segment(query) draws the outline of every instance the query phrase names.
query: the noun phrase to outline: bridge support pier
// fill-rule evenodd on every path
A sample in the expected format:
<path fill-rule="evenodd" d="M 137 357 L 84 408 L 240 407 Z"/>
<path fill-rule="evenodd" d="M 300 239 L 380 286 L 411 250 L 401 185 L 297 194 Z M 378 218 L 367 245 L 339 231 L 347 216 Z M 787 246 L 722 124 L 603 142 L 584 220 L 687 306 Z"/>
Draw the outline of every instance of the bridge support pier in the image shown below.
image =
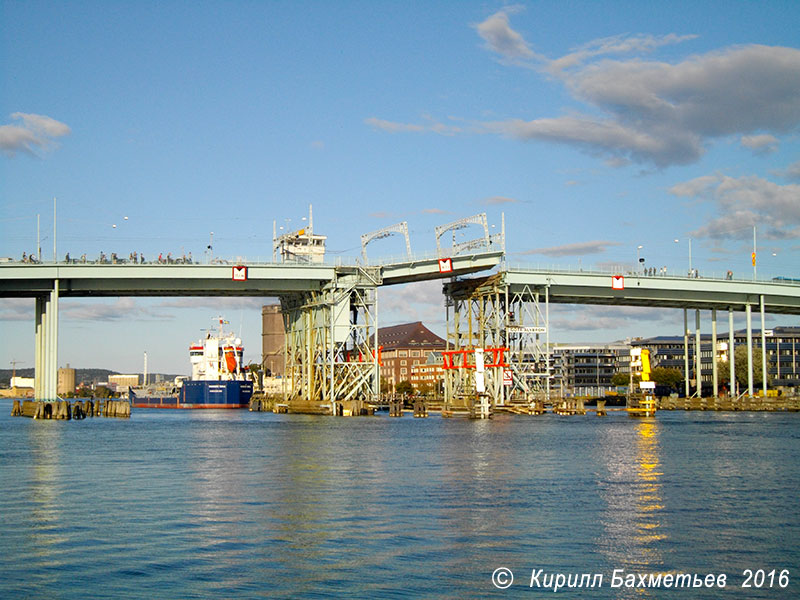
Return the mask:
<path fill-rule="evenodd" d="M 284 398 L 290 412 L 303 412 L 337 415 L 344 414 L 344 402 L 375 402 L 379 393 L 379 361 L 377 341 L 377 288 L 380 273 L 377 269 L 355 268 L 350 272 L 342 272 L 320 291 L 283 295 L 281 301 L 286 337 L 286 369 L 284 381 Z"/>
<path fill-rule="evenodd" d="M 752 341 L 752 313 L 751 304 L 748 302 L 745 307 L 746 313 L 746 338 L 747 342 L 748 380 L 748 396 L 752 397 L 754 392 L 753 381 L 753 364 Z"/>
<path fill-rule="evenodd" d="M 717 320 L 716 309 L 712 309 L 712 340 L 711 345 L 712 367 L 712 397 L 717 398 L 719 394 L 717 359 Z"/>
<path fill-rule="evenodd" d="M 702 398 L 702 379 L 701 346 L 700 310 L 696 308 L 695 313 L 695 370 L 696 394 L 698 398 Z"/>
<path fill-rule="evenodd" d="M 684 357 L 685 389 L 685 397 L 690 398 L 690 372 L 689 363 L 688 340 L 689 333 L 688 326 L 688 309 L 684 308 L 683 311 L 683 319 L 684 325 L 683 329 L 684 345 Z"/>
<path fill-rule="evenodd" d="M 34 394 L 35 400 L 52 402 L 57 400 L 58 347 L 58 314 L 59 280 L 55 279 L 52 291 L 45 295 L 39 295 L 35 297 L 35 367 Z"/>
<path fill-rule="evenodd" d="M 471 351 L 477 348 L 484 349 L 488 361 L 484 376 L 484 389 L 491 407 L 517 402 L 549 401 L 550 360 L 548 338 L 549 291 L 547 286 L 511 285 L 507 283 L 505 271 L 488 277 L 458 280 L 445 284 L 444 291 L 446 298 L 448 351 Z M 471 366 L 464 368 L 445 368 L 445 405 L 452 408 L 457 399 L 473 398 L 476 392 L 475 367 Z"/>
<path fill-rule="evenodd" d="M 733 307 L 729 307 L 729 333 L 728 352 L 729 362 L 730 392 L 731 398 L 735 398 L 738 396 L 736 383 L 735 370 L 735 345 L 734 322 L 734 318 Z"/>
<path fill-rule="evenodd" d="M 761 336 L 762 372 L 762 385 L 764 398 L 767 398 L 767 381 L 768 377 L 767 362 L 766 334 L 765 323 L 765 302 L 763 293 L 760 297 Z M 780 360 L 779 355 L 776 360 Z"/>

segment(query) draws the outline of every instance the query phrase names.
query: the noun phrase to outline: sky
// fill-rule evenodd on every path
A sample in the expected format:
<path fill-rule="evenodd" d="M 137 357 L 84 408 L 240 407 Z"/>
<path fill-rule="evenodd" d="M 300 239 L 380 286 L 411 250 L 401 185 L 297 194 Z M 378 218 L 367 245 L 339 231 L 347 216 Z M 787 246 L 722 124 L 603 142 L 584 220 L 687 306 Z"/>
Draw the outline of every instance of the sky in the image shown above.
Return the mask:
<path fill-rule="evenodd" d="M 413 253 L 435 250 L 434 227 L 485 211 L 496 232 L 504 216 L 509 265 L 633 270 L 641 257 L 645 265 L 685 274 L 690 264 L 702 275 L 750 276 L 755 226 L 758 277 L 800 276 L 800 4 L 795 1 L 544 2 L 215 2 L 49 2 L 0 0 L 0 258 L 37 252 L 37 227 L 44 260 L 70 255 L 186 253 L 205 261 L 210 241 L 216 257 L 271 260 L 273 225 L 297 230 L 313 204 L 314 232 L 328 235 L 328 259 L 358 257 L 361 235 L 407 220 Z M 221 313 L 244 338 L 246 360 L 259 360 L 261 299 L 116 298 L 61 300 L 59 363 L 140 372 L 145 350 L 151 371 L 188 373 L 188 346 Z M 553 306 L 550 325 L 552 341 L 612 341 L 634 336 L 681 335 L 683 311 L 617 307 Z M 380 290 L 380 320 L 385 325 L 421 320 L 443 335 L 445 314 L 440 282 Z M 33 367 L 33 300 L 0 298 L 0 368 Z M 405 243 L 396 235 L 369 245 L 370 258 L 403 254 Z M 799 325 L 797 318 L 768 316 L 768 325 Z"/>

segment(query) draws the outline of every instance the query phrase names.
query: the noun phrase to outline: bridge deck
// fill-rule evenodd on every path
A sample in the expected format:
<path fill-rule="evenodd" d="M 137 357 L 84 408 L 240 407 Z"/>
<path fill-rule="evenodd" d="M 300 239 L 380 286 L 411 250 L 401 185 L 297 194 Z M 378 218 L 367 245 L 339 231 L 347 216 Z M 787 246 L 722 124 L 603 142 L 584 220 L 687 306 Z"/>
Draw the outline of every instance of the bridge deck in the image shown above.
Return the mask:
<path fill-rule="evenodd" d="M 781 282 L 730 280 L 661 276 L 625 276 L 623 281 L 624 289 L 612 289 L 612 273 L 584 273 L 526 270 L 506 271 L 505 280 L 512 290 L 528 286 L 540 288 L 549 287 L 549 301 L 555 303 L 664 307 L 697 309 L 744 310 L 746 305 L 758 305 L 762 294 L 769 313 L 800 314 L 800 284 Z"/>
<path fill-rule="evenodd" d="M 53 263 L 34 264 L 12 263 L 0 264 L 0 297 L 30 297 L 44 294 L 53 289 L 53 280 L 59 279 L 59 295 L 63 297 L 76 296 L 275 296 L 290 293 L 320 290 L 335 279 L 360 273 L 376 285 L 390 285 L 464 275 L 495 267 L 502 258 L 502 251 L 452 256 L 444 272 L 435 256 L 375 266 L 349 266 L 318 264 L 247 264 L 246 280 L 234 280 L 234 264 L 103 264 L 95 263 L 75 264 Z"/>

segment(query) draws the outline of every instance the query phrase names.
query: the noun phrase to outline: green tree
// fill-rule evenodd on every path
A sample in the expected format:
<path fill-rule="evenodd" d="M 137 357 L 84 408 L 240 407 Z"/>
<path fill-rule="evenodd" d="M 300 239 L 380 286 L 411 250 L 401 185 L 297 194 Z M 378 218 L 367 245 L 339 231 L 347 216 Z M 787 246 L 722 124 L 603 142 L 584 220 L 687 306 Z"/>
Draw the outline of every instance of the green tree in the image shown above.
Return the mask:
<path fill-rule="evenodd" d="M 630 373 L 618 372 L 613 374 L 611 380 L 611 384 L 615 386 L 628 386 L 631 381 Z M 641 379 L 640 375 L 636 374 L 633 377 L 632 381 L 634 385 L 638 383 Z"/>
<path fill-rule="evenodd" d="M 657 385 L 667 387 L 674 391 L 679 389 L 684 379 L 683 373 L 679 370 L 674 368 L 657 367 L 652 370 L 650 379 L 656 383 Z"/>
<path fill-rule="evenodd" d="M 418 384 L 417 389 L 418 393 L 423 396 L 430 396 L 433 391 L 433 387 L 431 383 L 423 381 Z"/>
<path fill-rule="evenodd" d="M 748 379 L 747 346 L 736 346 L 734 355 L 735 361 L 735 378 L 741 390 L 747 387 Z M 754 386 L 758 387 L 762 381 L 762 353 L 760 347 L 754 347 L 752 352 L 753 372 L 753 378 Z M 719 372 L 727 373 L 729 368 L 726 363 L 724 370 Z M 768 384 L 773 379 L 768 372 Z"/>
<path fill-rule="evenodd" d="M 403 395 L 414 395 L 414 389 L 411 383 L 406 380 L 402 380 L 396 385 L 395 389 L 396 393 Z"/>
<path fill-rule="evenodd" d="M 627 386 L 630 381 L 630 376 L 626 373 L 618 372 L 613 374 L 611 380 L 611 384 L 615 386 Z"/>
<path fill-rule="evenodd" d="M 391 387 L 388 379 L 384 377 L 380 377 L 380 393 L 382 394 L 386 394 L 390 393 L 391 389 Z"/>

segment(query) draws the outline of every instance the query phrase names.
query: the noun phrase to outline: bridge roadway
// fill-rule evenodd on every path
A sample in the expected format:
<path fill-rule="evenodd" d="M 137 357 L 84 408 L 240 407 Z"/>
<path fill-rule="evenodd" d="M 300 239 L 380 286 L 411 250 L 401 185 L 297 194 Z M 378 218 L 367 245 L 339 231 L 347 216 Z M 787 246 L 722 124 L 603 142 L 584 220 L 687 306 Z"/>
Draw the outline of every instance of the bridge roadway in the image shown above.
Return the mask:
<path fill-rule="evenodd" d="M 318 291 L 337 278 L 361 272 L 377 285 L 389 285 L 464 275 L 493 268 L 499 263 L 503 255 L 502 250 L 453 256 L 447 270 L 443 272 L 436 257 L 428 257 L 383 265 L 363 266 L 287 263 L 242 263 L 247 267 L 246 280 L 233 280 L 236 263 L 214 264 L 166 264 L 50 263 L 36 264 L 10 263 L 0 264 L 0 297 L 35 297 L 50 293 L 54 288 L 54 281 L 59 281 L 58 297 L 127 296 L 276 296 L 299 292 Z"/>
<path fill-rule="evenodd" d="M 664 307 L 707 310 L 713 309 L 743 311 L 748 306 L 759 306 L 762 296 L 767 313 L 800 314 L 800 283 L 661 276 L 625 275 L 621 281 L 623 289 L 613 289 L 612 282 L 614 275 L 609 273 L 562 271 L 513 268 L 505 271 L 505 282 L 512 292 L 527 286 L 543 290 L 547 289 L 549 302 L 554 303 Z"/>

